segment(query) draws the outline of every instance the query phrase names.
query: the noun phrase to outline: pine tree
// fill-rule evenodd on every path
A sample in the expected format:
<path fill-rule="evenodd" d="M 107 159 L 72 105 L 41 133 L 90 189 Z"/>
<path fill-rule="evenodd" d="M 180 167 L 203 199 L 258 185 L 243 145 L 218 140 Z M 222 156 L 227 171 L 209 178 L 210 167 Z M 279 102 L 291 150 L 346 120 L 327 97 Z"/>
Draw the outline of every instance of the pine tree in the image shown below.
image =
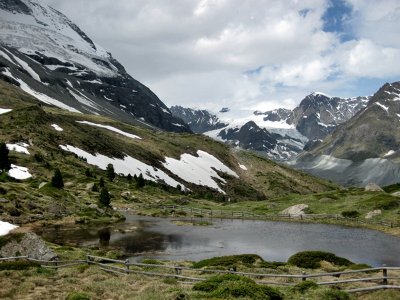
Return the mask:
<path fill-rule="evenodd" d="M 129 183 L 132 181 L 132 175 L 130 173 L 127 175 L 127 179 Z"/>
<path fill-rule="evenodd" d="M 145 186 L 145 181 L 143 177 L 142 173 L 140 173 L 137 181 L 137 185 L 140 189 L 141 188 Z"/>
<path fill-rule="evenodd" d="M 99 198 L 99 202 L 100 206 L 107 207 L 109 207 L 111 202 L 111 199 L 107 187 L 103 187 L 101 190 Z"/>
<path fill-rule="evenodd" d="M 103 177 L 100 177 L 99 184 L 99 185 L 101 188 L 105 187 L 105 183 Z"/>
<path fill-rule="evenodd" d="M 116 175 L 114 169 L 114 168 L 112 164 L 108 164 L 106 170 L 108 179 L 111 181 L 113 181 Z"/>
<path fill-rule="evenodd" d="M 53 176 L 51 180 L 51 185 L 56 188 L 58 188 L 60 189 L 64 187 L 64 184 L 61 172 L 59 169 L 56 169 Z"/>
<path fill-rule="evenodd" d="M 1 141 L 0 146 L 0 172 L 1 170 L 5 170 L 7 171 L 11 168 L 11 164 L 8 156 L 9 152 L 9 151 L 5 143 Z"/>

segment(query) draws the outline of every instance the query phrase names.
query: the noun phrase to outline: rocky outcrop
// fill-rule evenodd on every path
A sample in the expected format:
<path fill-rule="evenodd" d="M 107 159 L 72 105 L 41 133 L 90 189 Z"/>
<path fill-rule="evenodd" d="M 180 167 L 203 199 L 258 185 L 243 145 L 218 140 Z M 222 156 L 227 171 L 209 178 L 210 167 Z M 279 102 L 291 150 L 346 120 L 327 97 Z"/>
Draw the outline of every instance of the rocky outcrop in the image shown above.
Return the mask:
<path fill-rule="evenodd" d="M 25 234 L 20 233 L 7 236 L 7 241 L 5 245 L 1 247 L 0 252 L 0 257 L 26 256 L 29 256 L 30 258 L 42 260 L 57 260 L 57 254 L 48 247 L 45 243 L 40 237 L 33 233 L 30 232 Z"/>
<path fill-rule="evenodd" d="M 306 210 L 310 207 L 306 204 L 298 204 L 287 208 L 282 211 L 281 210 L 281 214 L 294 216 L 298 216 L 303 215 L 307 212 L 304 211 Z"/>
<path fill-rule="evenodd" d="M 366 214 L 365 219 L 370 219 L 374 217 L 382 214 L 382 212 L 379 208 L 378 210 L 371 211 Z"/>
<path fill-rule="evenodd" d="M 374 183 L 368 183 L 365 188 L 365 191 L 376 192 L 384 192 L 384 191 L 381 187 Z"/>

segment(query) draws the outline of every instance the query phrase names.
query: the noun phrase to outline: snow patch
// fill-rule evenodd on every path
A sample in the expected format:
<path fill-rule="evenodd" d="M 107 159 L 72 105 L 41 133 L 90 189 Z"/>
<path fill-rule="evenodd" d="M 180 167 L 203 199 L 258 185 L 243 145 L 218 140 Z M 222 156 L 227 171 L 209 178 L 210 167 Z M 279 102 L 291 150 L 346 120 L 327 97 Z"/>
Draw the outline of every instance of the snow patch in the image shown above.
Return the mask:
<path fill-rule="evenodd" d="M 21 142 L 20 143 L 12 144 L 6 144 L 8 150 L 29 155 L 30 155 L 29 151 L 27 150 L 28 144 Z"/>
<path fill-rule="evenodd" d="M 168 185 L 175 187 L 179 185 L 186 189 L 182 184 L 178 182 L 165 173 L 165 172 L 154 167 L 146 164 L 136 159 L 126 155 L 123 159 L 111 158 L 101 154 L 97 154 L 93 155 L 85 151 L 73 146 L 67 145 L 59 145 L 63 150 L 74 153 L 79 156 L 85 158 L 90 165 L 95 165 L 104 170 L 105 170 L 108 164 L 112 164 L 116 173 L 121 173 L 125 175 L 129 174 L 138 176 L 141 174 L 143 175 L 144 179 L 149 180 L 156 182 L 164 182 Z"/>
<path fill-rule="evenodd" d="M 247 170 L 247 167 L 241 164 L 239 164 L 239 167 L 244 170 Z"/>
<path fill-rule="evenodd" d="M 57 131 L 61 132 L 62 130 L 63 132 L 63 128 L 60 127 L 60 126 L 56 124 L 52 124 L 51 126 Z"/>
<path fill-rule="evenodd" d="M 4 236 L 6 235 L 11 231 L 19 226 L 11 224 L 12 223 L 5 222 L 0 220 L 0 236 Z"/>
<path fill-rule="evenodd" d="M 375 102 L 375 104 L 379 106 L 383 109 L 388 113 L 389 107 L 385 106 L 382 104 L 378 102 Z"/>
<path fill-rule="evenodd" d="M 321 155 L 316 163 L 312 168 L 315 169 L 319 169 L 326 170 L 335 169 L 335 171 L 342 171 L 352 164 L 352 161 L 344 159 L 340 159 L 329 155 Z"/>
<path fill-rule="evenodd" d="M 90 122 L 86 121 L 77 121 L 78 123 L 103 128 L 117 133 L 133 139 L 141 139 L 139 136 L 129 133 L 126 132 L 114 127 L 108 125 L 104 125 Z"/>
<path fill-rule="evenodd" d="M 7 113 L 13 110 L 11 109 L 6 109 L 0 108 L 0 115 L 3 114 Z"/>
<path fill-rule="evenodd" d="M 20 180 L 24 180 L 32 177 L 32 176 L 29 172 L 28 168 L 19 166 L 12 164 L 11 163 L 11 168 L 8 172 L 9 176 L 16 179 Z"/>
<path fill-rule="evenodd" d="M 391 155 L 395 153 L 395 151 L 393 150 L 389 150 L 383 157 L 391 156 Z"/>
<path fill-rule="evenodd" d="M 197 157 L 190 154 L 182 154 L 179 160 L 172 158 L 166 157 L 165 162 L 163 166 L 170 171 L 187 182 L 205 186 L 215 189 L 221 193 L 226 194 L 218 185 L 215 179 L 217 179 L 223 183 L 227 183 L 223 178 L 219 176 L 216 170 L 238 178 L 239 176 L 233 171 L 212 155 L 204 151 L 198 150 L 197 153 Z"/>

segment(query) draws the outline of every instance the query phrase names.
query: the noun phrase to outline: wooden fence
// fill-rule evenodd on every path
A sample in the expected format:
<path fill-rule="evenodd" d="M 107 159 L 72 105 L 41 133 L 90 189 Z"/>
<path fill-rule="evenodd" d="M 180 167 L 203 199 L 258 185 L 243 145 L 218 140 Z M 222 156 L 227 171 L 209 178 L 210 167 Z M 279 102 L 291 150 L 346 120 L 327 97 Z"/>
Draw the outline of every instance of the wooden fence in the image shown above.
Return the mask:
<path fill-rule="evenodd" d="M 205 280 L 209 277 L 203 275 L 222 274 L 233 274 L 255 278 L 256 283 L 283 286 L 294 286 L 297 281 L 305 281 L 311 279 L 318 285 L 335 285 L 361 283 L 367 282 L 375 284 L 367 287 L 353 288 L 346 290 L 348 292 L 365 292 L 383 289 L 400 289 L 400 267 L 380 267 L 338 272 L 318 273 L 308 274 L 304 272 L 300 274 L 259 273 L 253 272 L 240 272 L 227 270 L 207 269 L 198 269 L 176 265 L 150 264 L 131 262 L 128 260 L 119 260 L 96 256 L 91 255 L 87 255 L 86 260 L 51 261 L 39 260 L 24 256 L 0 258 L 0 262 L 13 260 L 22 259 L 37 263 L 47 268 L 58 268 L 69 267 L 83 264 L 99 266 L 101 270 L 112 273 L 124 275 L 129 274 L 136 274 L 178 279 L 185 283 L 191 283 Z M 348 275 L 355 275 L 360 275 L 356 278 L 352 278 L 339 280 L 338 278 Z M 326 281 L 320 280 L 325 277 L 335 277 L 335 280 Z M 278 281 L 283 279 L 290 282 Z"/>
<path fill-rule="evenodd" d="M 304 214 L 300 215 L 282 214 L 255 214 L 254 212 L 242 211 L 213 210 L 178 205 L 157 205 L 148 207 L 155 207 L 164 210 L 170 210 L 188 213 L 192 216 L 207 217 L 211 218 L 232 219 L 261 220 L 269 221 L 274 220 L 278 221 L 283 220 L 309 221 L 322 220 L 331 220 L 368 225 L 378 225 L 386 227 L 395 228 L 400 227 L 400 222 L 375 221 L 358 218 L 346 218 L 339 214 Z"/>

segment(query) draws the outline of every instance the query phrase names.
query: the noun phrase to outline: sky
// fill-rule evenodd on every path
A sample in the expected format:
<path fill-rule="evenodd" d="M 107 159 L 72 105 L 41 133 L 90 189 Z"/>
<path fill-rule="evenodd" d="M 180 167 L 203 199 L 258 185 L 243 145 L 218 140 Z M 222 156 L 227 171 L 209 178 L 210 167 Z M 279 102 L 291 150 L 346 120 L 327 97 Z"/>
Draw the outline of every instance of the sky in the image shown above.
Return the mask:
<path fill-rule="evenodd" d="M 187 0 L 114 0 L 41 0 L 63 13 L 73 21 L 90 37 L 108 51 L 124 65 L 130 75 L 152 89 L 165 104 L 199 108 L 217 111 L 222 107 L 228 107 L 234 110 L 259 110 L 264 111 L 280 107 L 293 108 L 307 95 L 313 92 L 322 92 L 328 95 L 346 97 L 370 95 L 386 82 L 400 81 L 400 0 Z"/>

